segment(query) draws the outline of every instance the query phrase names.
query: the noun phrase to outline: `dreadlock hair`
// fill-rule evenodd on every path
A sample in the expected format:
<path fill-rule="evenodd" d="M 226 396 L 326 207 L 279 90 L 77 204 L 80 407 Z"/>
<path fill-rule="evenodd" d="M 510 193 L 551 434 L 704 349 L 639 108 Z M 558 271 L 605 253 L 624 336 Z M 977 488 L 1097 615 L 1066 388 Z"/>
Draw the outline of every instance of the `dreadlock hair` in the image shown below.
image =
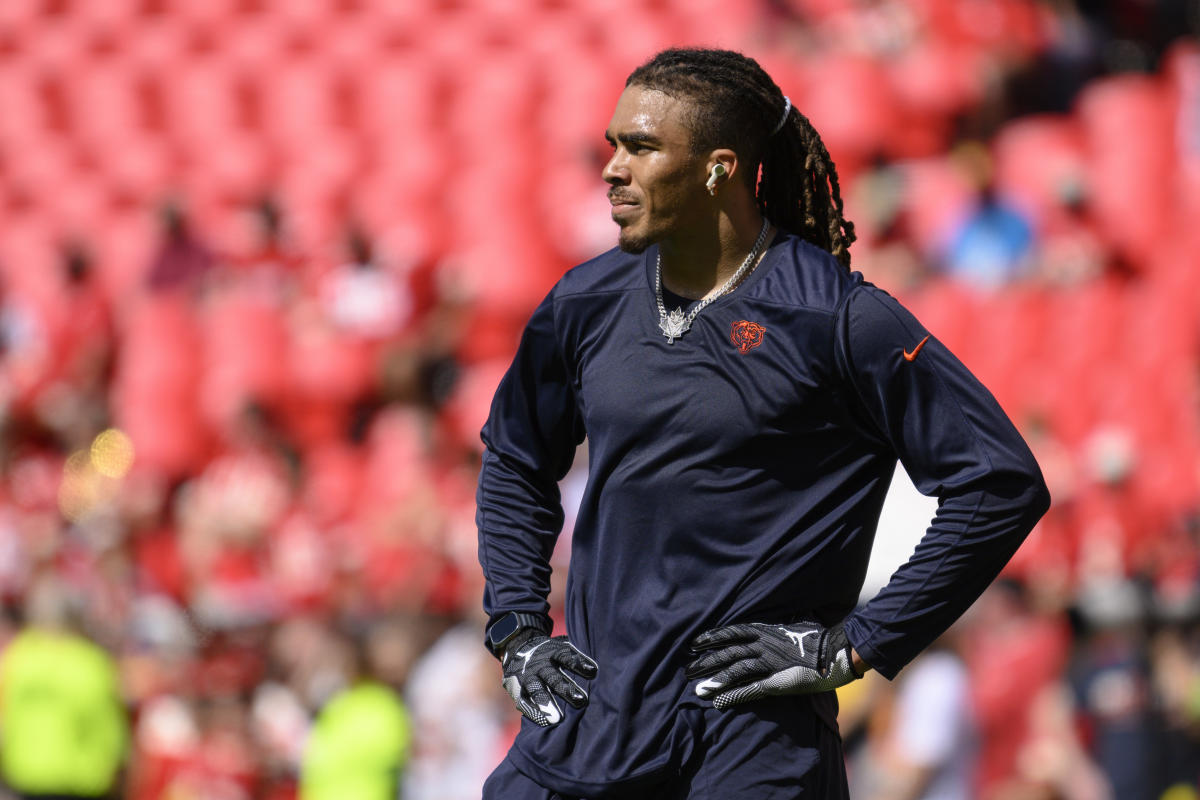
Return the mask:
<path fill-rule="evenodd" d="M 748 168 L 745 174 L 753 186 L 760 211 L 777 226 L 831 253 L 848 270 L 850 263 L 849 245 L 856 239 L 853 223 L 845 219 L 837 172 L 826 148 L 810 121 L 793 106 L 776 132 L 787 104 L 781 90 L 755 60 L 729 50 L 679 48 L 662 51 L 630 74 L 625 87 L 637 86 L 690 100 L 692 144 L 697 153 L 721 147 L 733 149 Z"/>

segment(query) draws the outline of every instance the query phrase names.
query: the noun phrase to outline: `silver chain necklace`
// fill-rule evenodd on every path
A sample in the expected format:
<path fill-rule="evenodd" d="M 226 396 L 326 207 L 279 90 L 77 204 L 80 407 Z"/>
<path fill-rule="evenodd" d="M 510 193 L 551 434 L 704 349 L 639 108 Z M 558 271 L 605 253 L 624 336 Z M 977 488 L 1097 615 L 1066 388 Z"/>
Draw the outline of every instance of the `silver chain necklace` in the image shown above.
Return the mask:
<path fill-rule="evenodd" d="M 695 317 L 708 305 L 728 293 L 752 270 L 765 242 L 770 225 L 768 220 L 764 218 L 762 227 L 752 249 L 738 269 L 718 291 L 702 300 L 685 316 L 681 309 L 674 309 L 668 314 L 664 304 L 661 277 L 661 249 L 656 257 L 655 286 L 656 302 L 660 317 L 659 328 L 667 338 L 668 344 L 673 344 L 674 340 L 682 337 L 684 333 L 688 332 Z"/>

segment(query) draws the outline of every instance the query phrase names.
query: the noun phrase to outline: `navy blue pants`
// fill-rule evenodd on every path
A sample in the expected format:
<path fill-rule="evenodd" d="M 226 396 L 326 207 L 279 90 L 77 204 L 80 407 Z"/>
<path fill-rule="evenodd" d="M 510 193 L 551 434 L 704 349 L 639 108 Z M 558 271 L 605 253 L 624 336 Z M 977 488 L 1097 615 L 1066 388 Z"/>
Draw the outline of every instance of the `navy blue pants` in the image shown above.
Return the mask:
<path fill-rule="evenodd" d="M 754 713 L 708 709 L 704 713 L 704 729 L 697 732 L 697 742 L 674 776 L 636 793 L 624 788 L 618 793 L 622 800 L 728 800 L 732 798 L 753 798 L 757 800 L 849 800 L 841 737 L 818 717 L 808 714 L 770 719 Z M 483 789 L 483 800 L 594 800 L 564 795 L 540 785 L 517 770 L 507 757 L 490 776 Z"/>

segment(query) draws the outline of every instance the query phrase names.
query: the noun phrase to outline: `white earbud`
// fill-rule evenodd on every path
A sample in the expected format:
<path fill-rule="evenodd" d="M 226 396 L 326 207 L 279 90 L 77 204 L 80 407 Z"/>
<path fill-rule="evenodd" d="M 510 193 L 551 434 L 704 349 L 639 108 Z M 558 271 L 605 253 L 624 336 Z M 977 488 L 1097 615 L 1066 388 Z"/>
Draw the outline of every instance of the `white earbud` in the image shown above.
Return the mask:
<path fill-rule="evenodd" d="M 716 192 L 715 185 L 718 179 L 726 175 L 727 171 L 723 164 L 719 162 L 711 168 L 709 177 L 706 183 L 706 187 L 710 195 L 715 196 Z"/>

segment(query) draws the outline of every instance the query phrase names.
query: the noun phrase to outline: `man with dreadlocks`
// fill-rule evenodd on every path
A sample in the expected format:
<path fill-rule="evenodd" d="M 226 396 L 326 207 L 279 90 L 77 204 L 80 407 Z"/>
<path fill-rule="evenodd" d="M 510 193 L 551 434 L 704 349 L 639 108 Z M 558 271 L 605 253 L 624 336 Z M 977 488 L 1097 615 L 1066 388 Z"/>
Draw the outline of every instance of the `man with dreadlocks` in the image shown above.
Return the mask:
<path fill-rule="evenodd" d="M 604 171 L 621 246 L 569 271 L 534 312 L 482 433 L 486 447 L 478 489 L 479 556 L 486 576 L 487 645 L 502 662 L 503 683 L 525 719 L 511 751 L 484 786 L 484 797 L 523 800 L 562 798 L 846 798 L 835 689 L 873 668 L 890 678 L 952 623 L 992 581 L 1048 505 L 1048 493 L 1029 449 L 986 389 L 896 301 L 849 270 L 853 226 L 844 218 L 836 169 L 815 130 L 754 60 L 729 51 L 669 49 L 630 74 L 605 135 L 614 151 Z M 918 548 L 877 596 L 856 610 L 879 514 L 898 458 L 921 491 L 939 498 L 939 509 Z M 589 440 L 589 476 L 574 530 L 566 599 L 567 636 L 549 637 L 549 558 L 564 519 L 557 487 L 585 434 Z"/>

